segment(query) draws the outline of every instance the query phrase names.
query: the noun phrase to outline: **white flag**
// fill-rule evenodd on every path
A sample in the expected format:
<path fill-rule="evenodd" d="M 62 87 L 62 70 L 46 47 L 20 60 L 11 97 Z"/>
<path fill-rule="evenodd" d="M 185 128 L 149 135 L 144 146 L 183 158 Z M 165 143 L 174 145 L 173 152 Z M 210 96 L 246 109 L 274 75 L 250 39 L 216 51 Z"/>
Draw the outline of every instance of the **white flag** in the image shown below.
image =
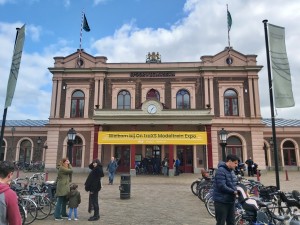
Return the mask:
<path fill-rule="evenodd" d="M 5 108 L 6 108 L 12 105 L 11 104 L 14 94 L 17 81 L 20 64 L 22 55 L 23 48 L 25 37 L 25 25 L 24 25 L 17 31 L 17 35 L 15 43 L 12 61 L 9 78 L 7 88 L 6 99 L 5 104 Z"/>
<path fill-rule="evenodd" d="M 285 42 L 285 28 L 269 24 L 268 23 L 270 53 L 272 70 L 273 82 L 273 86 L 275 102 L 275 107 L 278 108 L 293 107 L 295 104 L 293 96 L 292 87 L 291 77 L 288 59 L 287 56 Z"/>

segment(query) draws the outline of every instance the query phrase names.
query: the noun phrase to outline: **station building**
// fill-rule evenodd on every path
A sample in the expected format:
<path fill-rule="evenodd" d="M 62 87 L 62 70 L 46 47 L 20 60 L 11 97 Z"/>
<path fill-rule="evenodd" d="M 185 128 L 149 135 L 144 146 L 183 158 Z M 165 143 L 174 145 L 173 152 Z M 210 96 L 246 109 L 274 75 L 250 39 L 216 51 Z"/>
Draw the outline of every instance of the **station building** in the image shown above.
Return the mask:
<path fill-rule="evenodd" d="M 263 65 L 257 65 L 256 55 L 245 55 L 231 48 L 227 48 L 214 55 L 203 56 L 196 62 L 163 62 L 159 53 L 148 53 L 145 60 L 139 63 L 108 63 L 106 56 L 94 56 L 79 50 L 70 55 L 54 57 L 54 66 L 48 69 L 53 75 L 52 93 L 49 120 L 7 121 L 4 136 L 2 159 L 27 162 L 43 160 L 48 170 L 54 169 L 61 158 L 69 154 L 74 168 L 79 171 L 86 170 L 92 159 L 99 158 L 105 166 L 113 155 L 118 161 L 118 171 L 135 175 L 135 167 L 144 158 L 153 158 L 161 162 L 165 157 L 169 160 L 170 175 L 174 174 L 173 162 L 177 157 L 181 160 L 180 170 L 185 173 L 199 173 L 202 168 L 212 168 L 217 166 L 222 157 L 222 148 L 220 144 L 219 135 L 223 127 L 228 133 L 227 144 L 224 152 L 238 155 L 243 162 L 250 157 L 258 164 L 260 170 L 274 169 L 274 151 L 272 147 L 272 136 L 271 121 L 261 116 L 258 78 Z M 276 124 L 279 165 L 279 169 L 299 170 L 300 121 L 277 119 Z M 77 132 L 73 143 L 68 142 L 68 133 L 71 127 Z"/>

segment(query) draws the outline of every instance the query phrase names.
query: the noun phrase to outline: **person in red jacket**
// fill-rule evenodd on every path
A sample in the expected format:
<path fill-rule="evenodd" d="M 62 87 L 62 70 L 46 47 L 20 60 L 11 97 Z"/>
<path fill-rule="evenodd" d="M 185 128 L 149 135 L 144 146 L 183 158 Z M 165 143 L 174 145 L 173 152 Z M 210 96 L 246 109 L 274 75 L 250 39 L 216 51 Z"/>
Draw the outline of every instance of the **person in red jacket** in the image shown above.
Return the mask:
<path fill-rule="evenodd" d="M 8 225 L 21 225 L 22 223 L 21 215 L 19 210 L 18 203 L 18 198 L 15 192 L 11 189 L 9 185 L 13 176 L 14 169 L 14 165 L 10 162 L 6 161 L 1 161 L 0 164 L 0 224 Z"/>

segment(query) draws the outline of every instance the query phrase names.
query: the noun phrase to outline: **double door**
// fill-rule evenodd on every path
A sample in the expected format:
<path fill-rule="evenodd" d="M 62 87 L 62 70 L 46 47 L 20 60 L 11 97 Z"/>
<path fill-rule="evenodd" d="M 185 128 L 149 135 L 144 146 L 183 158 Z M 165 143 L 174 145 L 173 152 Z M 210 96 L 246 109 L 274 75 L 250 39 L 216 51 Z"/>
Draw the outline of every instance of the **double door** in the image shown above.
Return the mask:
<path fill-rule="evenodd" d="M 193 146 L 177 146 L 177 157 L 179 158 L 180 162 L 180 171 L 184 173 L 193 173 Z"/>
<path fill-rule="evenodd" d="M 115 160 L 116 160 L 118 165 L 117 172 L 127 172 L 127 174 L 130 170 L 130 147 L 129 145 L 126 145 L 122 146 L 116 146 L 115 149 L 115 156 L 114 154 Z"/>

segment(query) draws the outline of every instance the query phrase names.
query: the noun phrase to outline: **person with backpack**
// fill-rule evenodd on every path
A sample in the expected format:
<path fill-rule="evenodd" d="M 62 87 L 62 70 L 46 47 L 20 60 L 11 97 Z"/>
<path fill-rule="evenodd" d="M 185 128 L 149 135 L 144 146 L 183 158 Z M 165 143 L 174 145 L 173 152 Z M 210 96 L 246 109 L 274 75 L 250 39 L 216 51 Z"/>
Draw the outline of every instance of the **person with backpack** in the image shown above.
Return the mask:
<path fill-rule="evenodd" d="M 0 164 L 0 218 L 0 224 L 18 225 L 22 225 L 22 220 L 18 204 L 18 198 L 15 192 L 11 189 L 9 185 L 13 177 L 14 167 L 14 166 L 11 162 L 7 161 L 1 161 Z"/>

